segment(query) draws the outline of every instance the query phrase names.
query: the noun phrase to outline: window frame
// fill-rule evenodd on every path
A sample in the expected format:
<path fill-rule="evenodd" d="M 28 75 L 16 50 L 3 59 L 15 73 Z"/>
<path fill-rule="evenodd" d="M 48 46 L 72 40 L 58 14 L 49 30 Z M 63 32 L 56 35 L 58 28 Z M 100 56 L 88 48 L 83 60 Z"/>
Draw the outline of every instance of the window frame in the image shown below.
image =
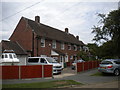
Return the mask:
<path fill-rule="evenodd" d="M 71 50 L 71 44 L 68 44 L 68 50 Z M 70 48 L 69 49 L 69 47 L 70 47 Z"/>
<path fill-rule="evenodd" d="M 56 40 L 52 40 L 52 48 L 56 49 Z"/>
<path fill-rule="evenodd" d="M 65 49 L 65 45 L 63 41 L 61 44 L 61 50 L 64 50 Z"/>
<path fill-rule="evenodd" d="M 77 45 L 74 45 L 74 51 L 77 51 Z"/>
<path fill-rule="evenodd" d="M 41 38 L 41 47 L 45 47 L 45 38 Z"/>

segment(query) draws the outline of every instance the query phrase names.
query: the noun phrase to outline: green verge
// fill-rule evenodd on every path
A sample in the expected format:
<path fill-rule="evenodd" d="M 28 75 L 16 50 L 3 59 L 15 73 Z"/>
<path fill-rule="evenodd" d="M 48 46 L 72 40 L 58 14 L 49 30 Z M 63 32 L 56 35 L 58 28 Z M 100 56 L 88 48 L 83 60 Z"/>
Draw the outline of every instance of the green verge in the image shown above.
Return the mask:
<path fill-rule="evenodd" d="M 1 88 L 55 88 L 64 86 L 75 85 L 82 85 L 84 84 L 71 80 L 58 80 L 54 81 L 43 82 L 33 83 L 29 83 L 15 84 L 3 84 L 3 87 Z"/>
<path fill-rule="evenodd" d="M 89 76 L 103 76 L 103 73 L 99 72 L 97 72 L 91 75 Z"/>

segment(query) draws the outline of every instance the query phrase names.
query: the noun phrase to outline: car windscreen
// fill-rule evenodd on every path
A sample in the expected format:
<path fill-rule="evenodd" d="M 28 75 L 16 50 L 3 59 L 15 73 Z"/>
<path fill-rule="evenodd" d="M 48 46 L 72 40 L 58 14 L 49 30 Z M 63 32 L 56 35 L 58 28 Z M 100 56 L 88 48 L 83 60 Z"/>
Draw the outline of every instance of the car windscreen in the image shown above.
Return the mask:
<path fill-rule="evenodd" d="M 114 64 L 110 61 L 103 61 L 99 64 Z"/>
<path fill-rule="evenodd" d="M 120 64 L 120 60 L 118 61 L 114 61 L 114 63 L 119 64 Z"/>
<path fill-rule="evenodd" d="M 55 59 L 51 58 L 46 58 L 49 63 L 57 63 L 57 61 Z"/>
<path fill-rule="evenodd" d="M 29 58 L 28 61 L 30 63 L 38 63 L 39 59 L 40 58 Z"/>

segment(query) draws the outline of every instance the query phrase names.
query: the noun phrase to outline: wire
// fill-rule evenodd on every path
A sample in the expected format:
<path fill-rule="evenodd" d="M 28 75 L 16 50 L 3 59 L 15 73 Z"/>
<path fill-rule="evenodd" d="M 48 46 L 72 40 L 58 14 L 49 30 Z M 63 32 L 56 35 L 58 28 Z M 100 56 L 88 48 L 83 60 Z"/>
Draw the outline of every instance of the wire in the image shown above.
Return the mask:
<path fill-rule="evenodd" d="M 41 0 L 40 2 L 38 2 L 25 8 L 11 15 L 0 20 L 0 22 L 5 20 L 13 16 L 18 15 L 16 14 L 23 12 L 21 11 L 25 11 L 25 10 L 30 8 L 42 2 Z"/>
<path fill-rule="evenodd" d="M 73 5 L 63 11 L 62 14 L 58 14 L 56 15 L 58 19 L 58 17 L 64 15 L 66 11 L 67 11 L 75 6 L 76 6 L 80 3 L 77 3 Z M 52 19 L 47 22 L 49 22 L 53 21 L 53 19 Z M 54 19 L 55 19 L 55 18 L 54 17 Z"/>

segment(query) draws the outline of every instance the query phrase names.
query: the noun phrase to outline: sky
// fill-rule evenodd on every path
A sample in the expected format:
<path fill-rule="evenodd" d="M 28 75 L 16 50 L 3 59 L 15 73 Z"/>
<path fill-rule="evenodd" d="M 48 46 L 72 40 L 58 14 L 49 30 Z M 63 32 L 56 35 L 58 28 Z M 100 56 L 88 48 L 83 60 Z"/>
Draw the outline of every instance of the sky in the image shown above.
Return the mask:
<path fill-rule="evenodd" d="M 118 1 L 120 0 L 97 0 L 99 1 L 91 0 L 83 0 L 85 1 L 79 0 L 67 0 L 69 1 L 61 0 L 28 0 L 21 1 L 19 0 L 12 0 L 12 2 L 9 1 L 11 0 L 2 0 L 0 3 L 0 8 L 1 6 L 0 13 L 2 13 L 0 16 L 0 41 L 3 40 L 8 40 L 11 35 L 16 27 L 19 21 L 22 16 L 30 19 L 34 20 L 35 16 L 40 16 L 40 22 L 44 24 L 58 29 L 64 31 L 65 27 L 69 29 L 69 33 L 74 34 L 72 35 L 76 36 L 78 35 L 80 40 L 84 42 L 85 44 L 89 43 L 93 43 L 92 38 L 93 40 L 94 34 L 91 33 L 92 31 L 93 26 L 98 24 L 99 19 L 100 19 L 97 15 L 98 13 L 107 14 L 111 11 L 114 10 L 118 9 Z"/>

